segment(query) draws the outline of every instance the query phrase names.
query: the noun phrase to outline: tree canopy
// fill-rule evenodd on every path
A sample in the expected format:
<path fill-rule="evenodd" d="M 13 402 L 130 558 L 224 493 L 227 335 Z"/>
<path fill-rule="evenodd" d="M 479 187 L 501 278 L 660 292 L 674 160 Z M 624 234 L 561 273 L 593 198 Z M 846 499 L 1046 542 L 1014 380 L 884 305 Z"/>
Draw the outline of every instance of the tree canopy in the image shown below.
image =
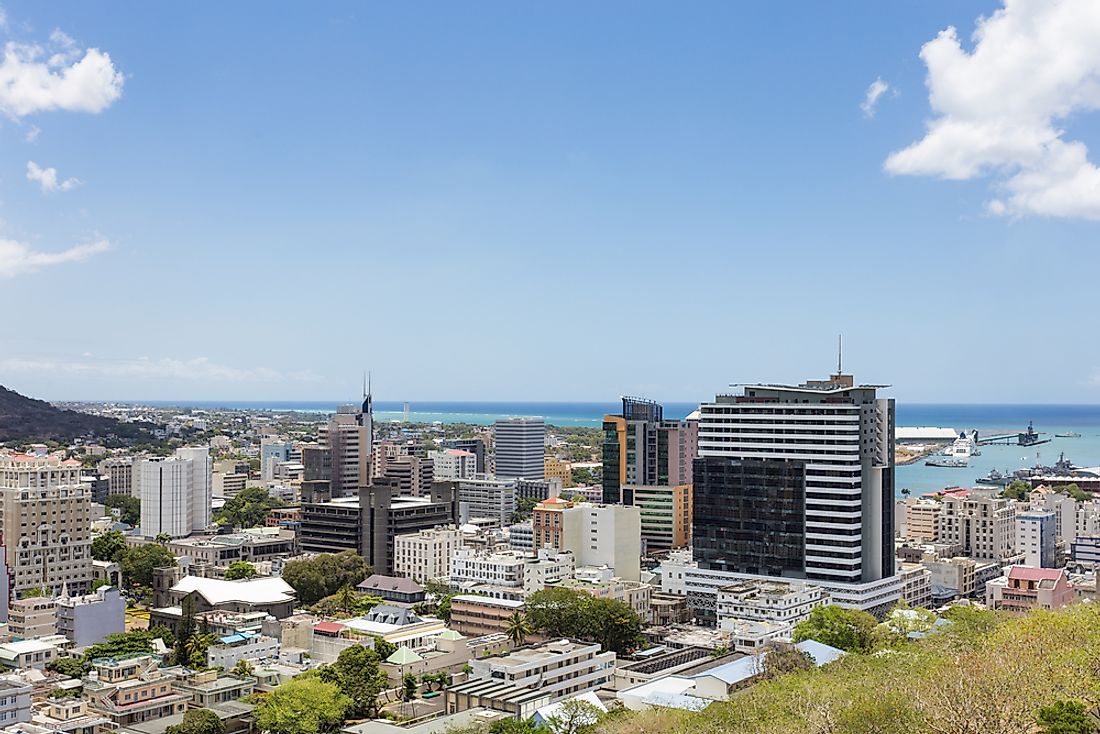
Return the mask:
<path fill-rule="evenodd" d="M 94 538 L 91 545 L 91 554 L 93 559 L 101 561 L 117 561 L 121 555 L 126 549 L 127 545 L 125 541 L 125 536 L 119 531 L 113 530 L 101 534 Z"/>
<path fill-rule="evenodd" d="M 147 543 L 142 545 L 125 548 L 117 560 L 120 564 L 125 582 L 130 588 L 149 587 L 153 584 L 153 572 L 156 568 L 173 567 L 177 564 L 175 557 L 165 546 L 155 543 Z"/>
<path fill-rule="evenodd" d="M 812 640 L 847 651 L 865 652 L 871 650 L 879 636 L 878 623 L 874 616 L 861 610 L 844 608 L 834 605 L 822 605 L 814 608 L 806 619 L 794 626 L 793 642 Z"/>
<path fill-rule="evenodd" d="M 228 580 L 237 580 L 254 578 L 257 574 L 255 566 L 247 561 L 238 560 L 230 564 L 226 570 L 225 577 Z"/>
<path fill-rule="evenodd" d="M 282 579 L 297 591 L 299 602 L 303 605 L 310 605 L 336 593 L 344 585 L 355 587 L 364 580 L 370 571 L 370 567 L 362 557 L 353 551 L 344 551 L 337 554 L 320 554 L 311 558 L 287 562 L 282 573 Z"/>
<path fill-rule="evenodd" d="M 550 637 L 576 638 L 598 642 L 604 650 L 610 650 L 622 655 L 636 648 L 640 642 L 643 620 L 629 605 L 615 600 L 597 598 L 580 591 L 556 587 L 549 587 L 533 594 L 528 598 L 526 618 L 532 629 Z"/>
<path fill-rule="evenodd" d="M 1014 480 L 1005 487 L 1002 493 L 1003 497 L 1019 501 L 1024 500 L 1028 498 L 1032 490 L 1030 482 L 1019 480 Z"/>
<path fill-rule="evenodd" d="M 364 718 L 378 716 L 378 696 L 385 690 L 387 683 L 386 673 L 380 667 L 380 659 L 375 651 L 361 645 L 353 645 L 342 650 L 335 662 L 320 669 L 318 676 L 321 680 L 334 684 L 351 702 L 346 715 L 350 718 Z"/>
<path fill-rule="evenodd" d="M 263 487 L 247 487 L 229 499 L 215 515 L 214 519 L 218 524 L 241 528 L 255 527 L 263 524 L 272 509 L 285 506 L 285 502 L 277 498 L 271 497 Z"/>
<path fill-rule="evenodd" d="M 109 494 L 104 502 L 104 507 L 111 509 L 120 509 L 120 521 L 128 525 L 137 527 L 140 523 L 140 500 L 130 495 L 122 494 Z"/>
<path fill-rule="evenodd" d="M 322 680 L 319 676 L 297 678 L 280 685 L 258 702 L 254 710 L 255 720 L 259 728 L 271 734 L 325 734 L 336 731 L 343 725 L 346 713 L 352 706 L 352 701 L 342 693 L 336 684 Z"/>
<path fill-rule="evenodd" d="M 181 723 L 176 725 L 170 725 L 165 729 L 166 734 L 225 734 L 225 726 L 223 721 L 212 711 L 208 709 L 197 708 L 187 710 Z"/>

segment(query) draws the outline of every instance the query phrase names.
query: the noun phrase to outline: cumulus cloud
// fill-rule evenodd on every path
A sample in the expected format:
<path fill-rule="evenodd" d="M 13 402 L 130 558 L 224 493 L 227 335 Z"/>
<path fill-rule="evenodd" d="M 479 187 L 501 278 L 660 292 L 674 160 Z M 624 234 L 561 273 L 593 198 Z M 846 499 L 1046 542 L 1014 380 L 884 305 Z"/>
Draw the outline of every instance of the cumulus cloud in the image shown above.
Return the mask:
<path fill-rule="evenodd" d="M 31 143 L 36 143 L 41 133 L 41 129 L 35 125 L 31 125 L 26 134 L 25 133 L 25 138 L 26 142 Z"/>
<path fill-rule="evenodd" d="M 207 380 L 227 382 L 318 382 L 320 377 L 311 372 L 281 372 L 267 367 L 241 368 L 218 364 L 205 357 L 185 358 L 164 358 L 154 359 L 147 357 L 120 359 L 96 359 L 88 352 L 79 359 L 34 358 L 15 357 L 0 359 L 0 372 L 16 372 L 69 374 L 144 379 Z"/>
<path fill-rule="evenodd" d="M 9 278 L 19 275 L 34 272 L 44 267 L 82 261 L 110 249 L 110 243 L 106 240 L 100 240 L 92 243 L 79 245 L 57 252 L 47 252 L 35 250 L 25 243 L 7 239 L 0 239 L 0 278 Z"/>
<path fill-rule="evenodd" d="M 865 117 L 870 118 L 874 116 L 877 103 L 880 97 L 890 89 L 889 85 L 880 78 L 876 78 L 869 86 L 866 92 L 864 101 L 859 105 Z"/>
<path fill-rule="evenodd" d="M 1014 216 L 1031 215 L 1100 219 L 1100 169 L 1089 160 L 1086 144 L 1068 138 L 1061 126 L 1074 114 L 1100 109 L 1100 4 L 1092 0 L 1005 0 L 1004 7 L 977 22 L 971 51 L 964 50 L 955 27 L 949 27 L 922 47 L 920 55 L 926 65 L 930 105 L 936 114 L 922 139 L 889 155 L 884 164 L 886 172 L 960 180 L 991 176 L 997 196 L 985 205 L 990 214 Z"/>
<path fill-rule="evenodd" d="M 33 161 L 28 161 L 26 174 L 28 180 L 38 183 L 43 193 L 64 192 L 80 185 L 81 181 L 75 178 L 60 180 L 56 168 L 42 168 Z"/>
<path fill-rule="evenodd" d="M 38 112 L 57 110 L 99 113 L 120 98 L 125 78 L 115 67 L 109 55 L 95 48 L 82 50 L 71 37 L 56 29 L 46 45 L 10 41 L 5 44 L 0 62 L 0 111 L 13 120 Z"/>

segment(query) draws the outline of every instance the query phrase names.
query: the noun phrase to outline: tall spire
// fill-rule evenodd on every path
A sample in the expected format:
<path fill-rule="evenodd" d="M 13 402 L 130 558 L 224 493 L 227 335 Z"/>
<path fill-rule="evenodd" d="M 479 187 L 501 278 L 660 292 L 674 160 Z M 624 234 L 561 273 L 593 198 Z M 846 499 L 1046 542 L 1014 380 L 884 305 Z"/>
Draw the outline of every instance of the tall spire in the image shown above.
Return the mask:
<path fill-rule="evenodd" d="M 838 335 L 838 359 L 837 374 L 843 374 L 842 365 L 842 335 Z"/>

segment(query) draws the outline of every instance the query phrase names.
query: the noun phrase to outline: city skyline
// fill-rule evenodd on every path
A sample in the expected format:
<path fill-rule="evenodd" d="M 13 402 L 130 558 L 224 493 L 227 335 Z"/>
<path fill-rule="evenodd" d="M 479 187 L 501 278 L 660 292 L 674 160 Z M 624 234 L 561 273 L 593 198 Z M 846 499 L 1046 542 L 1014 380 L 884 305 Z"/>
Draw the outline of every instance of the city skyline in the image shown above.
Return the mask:
<path fill-rule="evenodd" d="M 425 401 L 600 401 L 634 393 L 679 402 L 702 401 L 735 382 L 802 380 L 808 366 L 829 370 L 838 331 L 845 335 L 846 367 L 863 381 L 891 383 L 890 396 L 907 403 L 1100 403 L 1100 351 L 1069 317 L 1090 307 L 1089 287 L 1068 280 L 1096 266 L 1097 172 L 1089 158 L 1100 56 L 1090 41 L 1100 26 L 1100 10 L 1082 0 L 1060 4 L 984 1 L 964 6 L 946 1 L 907 6 L 860 2 L 842 14 L 828 7 L 632 4 L 446 7 L 333 4 L 269 14 L 261 4 L 133 6 L 115 13 L 78 3 L 0 2 L 0 303 L 12 315 L 1 333 L 0 384 L 31 396 L 58 400 L 314 400 L 357 393 L 361 368 L 374 369 L 378 394 Z M 1072 47 L 1050 75 L 1020 75 Z"/>

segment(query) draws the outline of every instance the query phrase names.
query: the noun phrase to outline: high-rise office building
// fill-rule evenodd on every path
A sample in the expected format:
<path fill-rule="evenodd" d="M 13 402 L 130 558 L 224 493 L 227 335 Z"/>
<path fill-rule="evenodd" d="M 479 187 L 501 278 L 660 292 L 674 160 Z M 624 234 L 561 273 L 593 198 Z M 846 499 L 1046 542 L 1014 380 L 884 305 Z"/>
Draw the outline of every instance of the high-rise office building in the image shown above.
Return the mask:
<path fill-rule="evenodd" d="M 1056 567 L 1056 518 L 1054 513 L 1050 511 L 1033 510 L 1016 515 L 1016 552 L 1024 555 L 1023 565 L 1037 567 L 1052 568 Z"/>
<path fill-rule="evenodd" d="M 694 416 L 683 420 L 664 420 L 662 406 L 656 402 L 639 398 L 622 397 L 623 409 L 621 415 L 605 415 L 603 423 L 603 500 L 607 503 L 633 504 L 633 485 L 666 486 L 688 485 L 692 483 L 693 461 L 697 455 L 698 423 Z"/>
<path fill-rule="evenodd" d="M 320 442 L 330 450 L 330 491 L 333 498 L 358 496 L 359 488 L 369 486 L 371 477 L 371 455 L 373 440 L 372 396 L 368 384 L 364 390 L 364 398 L 361 406 L 349 405 L 340 406 L 328 424 L 320 428 Z"/>
<path fill-rule="evenodd" d="M 507 479 L 521 478 L 540 480 L 544 478 L 545 437 L 545 424 L 542 418 L 530 418 L 516 417 L 495 421 L 494 429 L 495 477 Z"/>
<path fill-rule="evenodd" d="M 443 440 L 441 445 L 445 448 L 467 451 L 475 455 L 476 459 L 476 466 L 475 473 L 486 473 L 486 465 L 485 461 L 486 453 L 485 442 L 480 438 L 459 438 L 457 439 L 447 439 Z"/>
<path fill-rule="evenodd" d="M 99 462 L 97 466 L 98 474 L 108 476 L 108 494 L 133 495 L 132 484 L 133 457 L 112 457 Z"/>
<path fill-rule="evenodd" d="M 211 524 L 212 480 L 212 466 L 208 447 L 187 447 L 177 449 L 173 457 L 142 458 L 134 461 L 133 480 L 136 491 L 141 500 L 141 530 L 144 537 L 153 538 L 163 533 L 175 538 L 207 530 Z"/>
<path fill-rule="evenodd" d="M 856 385 L 851 375 L 838 372 L 826 380 L 816 380 L 797 385 L 745 385 L 738 395 L 722 395 L 700 407 L 699 457 L 694 467 L 693 549 L 700 568 L 766 576 L 783 576 L 846 584 L 873 582 L 894 575 L 893 515 L 894 507 L 894 401 L 877 397 L 878 385 Z"/>
<path fill-rule="evenodd" d="M 5 567 L 0 578 L 0 600 L 6 613 L 10 570 L 11 591 L 14 596 L 42 587 L 52 594 L 58 593 L 65 585 L 73 594 L 89 591 L 92 578 L 91 537 L 91 499 L 88 489 L 80 482 L 80 462 L 73 460 L 63 460 L 56 456 L 0 455 L 0 529 L 3 538 Z"/>

